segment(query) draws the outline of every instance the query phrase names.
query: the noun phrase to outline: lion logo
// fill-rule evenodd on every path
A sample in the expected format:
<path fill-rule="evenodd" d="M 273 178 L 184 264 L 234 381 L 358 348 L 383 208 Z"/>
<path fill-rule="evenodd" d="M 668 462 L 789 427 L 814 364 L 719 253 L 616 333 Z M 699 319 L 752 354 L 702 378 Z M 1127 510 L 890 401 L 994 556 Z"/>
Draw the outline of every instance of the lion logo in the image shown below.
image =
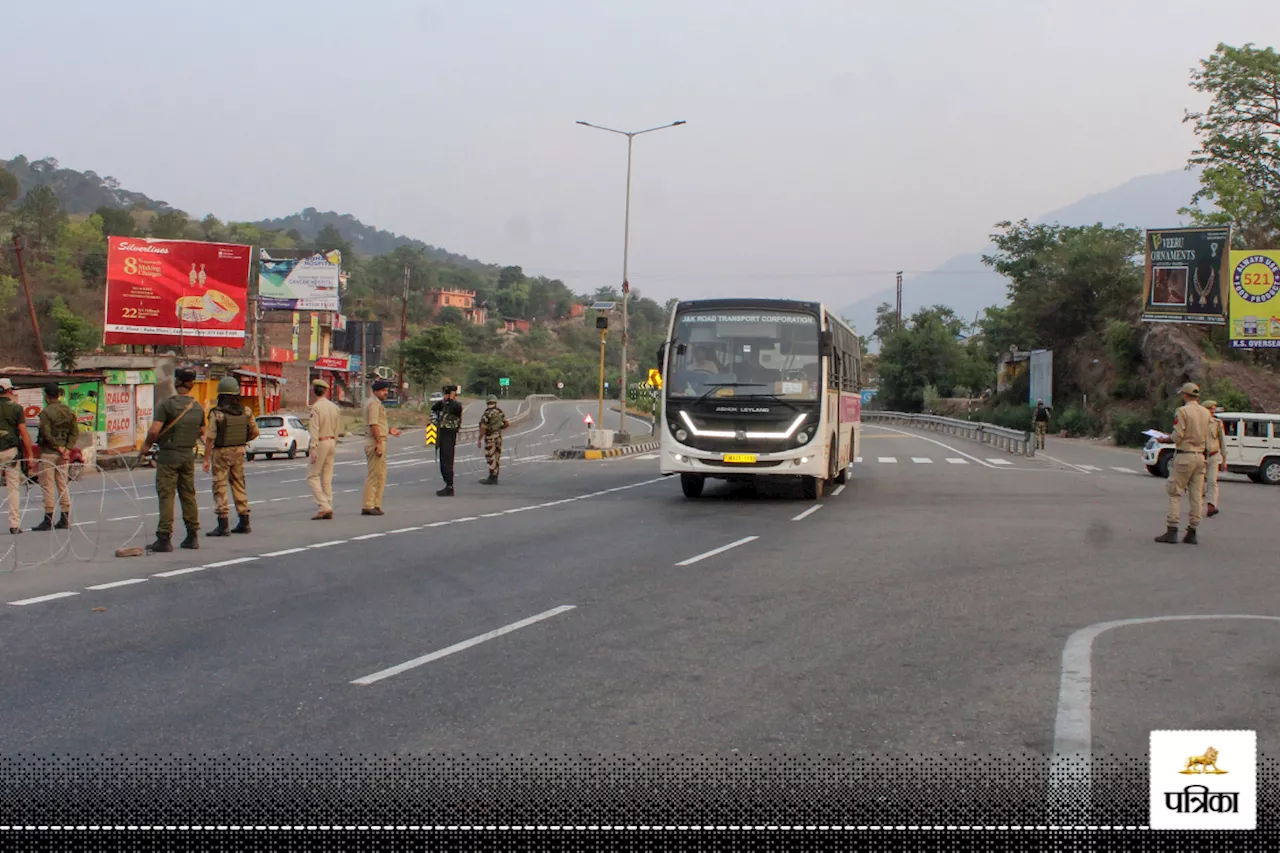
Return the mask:
<path fill-rule="evenodd" d="M 1185 774 L 1190 774 L 1211 772 L 1215 774 L 1224 774 L 1229 771 L 1219 769 L 1216 763 L 1219 756 L 1218 750 L 1211 746 L 1202 755 L 1189 757 L 1186 762 L 1184 769 L 1178 772 Z"/>

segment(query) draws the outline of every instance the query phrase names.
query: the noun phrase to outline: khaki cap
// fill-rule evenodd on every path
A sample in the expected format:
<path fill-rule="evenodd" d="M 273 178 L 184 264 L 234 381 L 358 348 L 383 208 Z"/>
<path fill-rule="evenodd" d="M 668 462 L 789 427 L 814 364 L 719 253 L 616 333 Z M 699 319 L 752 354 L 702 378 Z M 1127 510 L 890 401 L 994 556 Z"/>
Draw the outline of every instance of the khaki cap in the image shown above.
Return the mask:
<path fill-rule="evenodd" d="M 326 380 L 320 379 L 314 379 L 311 383 L 312 387 L 317 387 L 327 389 L 330 387 Z"/>
<path fill-rule="evenodd" d="M 15 388 L 14 387 L 12 382 L 9 378 L 0 379 L 0 393 L 7 393 Z"/>
<path fill-rule="evenodd" d="M 1201 402 L 1203 407 L 1211 410 L 1215 409 L 1218 405 L 1216 400 L 1209 400 Z"/>
<path fill-rule="evenodd" d="M 1199 386 L 1196 384 L 1191 382 L 1187 382 L 1180 388 L 1180 393 L 1197 397 L 1199 397 L 1201 392 Z"/>

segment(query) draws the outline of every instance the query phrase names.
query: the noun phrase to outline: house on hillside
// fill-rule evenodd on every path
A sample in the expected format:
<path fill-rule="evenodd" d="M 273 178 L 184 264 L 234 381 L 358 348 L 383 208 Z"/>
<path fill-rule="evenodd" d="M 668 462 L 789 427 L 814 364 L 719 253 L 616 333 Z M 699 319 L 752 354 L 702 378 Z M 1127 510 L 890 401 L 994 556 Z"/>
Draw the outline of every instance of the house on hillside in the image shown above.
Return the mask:
<path fill-rule="evenodd" d="M 426 291 L 425 300 L 433 318 L 445 307 L 451 307 L 459 309 L 467 321 L 473 324 L 483 326 L 487 321 L 487 309 L 477 302 L 475 291 L 454 288 L 438 287 Z"/>
<path fill-rule="evenodd" d="M 510 334 L 519 333 L 527 333 L 531 330 L 531 325 L 530 321 L 516 318 L 510 318 L 504 317 L 503 320 L 506 332 Z"/>

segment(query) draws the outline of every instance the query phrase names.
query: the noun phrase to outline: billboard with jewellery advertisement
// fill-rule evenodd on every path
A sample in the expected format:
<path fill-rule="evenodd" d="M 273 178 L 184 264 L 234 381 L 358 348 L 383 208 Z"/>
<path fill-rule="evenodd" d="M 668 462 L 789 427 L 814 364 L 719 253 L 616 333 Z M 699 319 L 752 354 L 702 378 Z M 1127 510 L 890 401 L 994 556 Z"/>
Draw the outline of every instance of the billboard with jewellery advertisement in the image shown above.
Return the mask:
<path fill-rule="evenodd" d="M 1247 250 L 1230 252 L 1231 275 L 1229 296 L 1230 346 L 1237 349 L 1280 348 L 1280 250 Z"/>
<path fill-rule="evenodd" d="M 1226 298 L 1230 277 L 1230 228 L 1181 228 L 1146 231 L 1145 272 L 1142 319 L 1147 322 L 1169 322 L 1217 325 L 1226 325 Z"/>
<path fill-rule="evenodd" d="M 134 345 L 183 345 L 240 348 L 244 346 L 247 291 L 251 260 L 250 246 L 192 241 L 110 236 L 108 240 L 107 277 L 103 343 Z"/>

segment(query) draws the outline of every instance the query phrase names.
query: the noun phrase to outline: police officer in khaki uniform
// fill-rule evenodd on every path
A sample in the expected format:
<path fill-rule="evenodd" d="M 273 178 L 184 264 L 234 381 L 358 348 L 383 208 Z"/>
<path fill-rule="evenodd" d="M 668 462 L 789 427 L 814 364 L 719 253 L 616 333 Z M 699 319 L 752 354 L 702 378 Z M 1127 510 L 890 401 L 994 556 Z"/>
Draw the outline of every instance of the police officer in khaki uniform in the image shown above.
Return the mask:
<path fill-rule="evenodd" d="M 320 378 L 312 381 L 313 400 L 310 410 L 308 427 L 311 438 L 309 470 L 307 480 L 318 508 L 317 514 L 311 520 L 333 520 L 333 496 L 332 481 L 337 438 L 341 428 L 339 408 L 327 398 L 329 384 Z"/>
<path fill-rule="evenodd" d="M 25 478 L 21 467 L 23 459 L 32 460 L 37 458 L 26 426 L 24 409 L 12 399 L 13 385 L 10 379 L 0 379 L 0 468 L 7 486 L 9 531 L 11 535 L 21 534 L 21 495 L 20 488 Z"/>
<path fill-rule="evenodd" d="M 1169 498 L 1166 534 L 1155 538 L 1155 542 L 1176 544 L 1180 516 L 1182 495 L 1187 493 L 1189 500 L 1189 524 L 1182 542 L 1197 545 L 1197 529 L 1202 518 L 1202 504 L 1205 486 L 1206 450 L 1213 417 L 1199 402 L 1200 390 L 1196 384 L 1188 382 L 1180 388 L 1184 403 L 1175 414 L 1173 435 L 1164 437 L 1175 444 L 1175 457 L 1166 488 Z"/>
<path fill-rule="evenodd" d="M 1205 401 L 1204 407 L 1213 416 L 1206 451 L 1206 480 L 1205 493 L 1207 505 L 1206 517 L 1213 517 L 1219 513 L 1219 474 L 1228 470 L 1225 458 L 1225 432 L 1223 424 L 1216 416 L 1217 401 Z"/>
<path fill-rule="evenodd" d="M 147 549 L 153 552 L 172 552 L 171 538 L 174 524 L 174 498 L 176 493 L 181 502 L 183 519 L 188 534 L 179 547 L 186 549 L 198 549 L 198 505 L 195 486 L 195 446 L 204 436 L 205 412 L 197 400 L 190 396 L 197 375 L 191 370 L 177 369 L 174 376 L 176 394 L 156 405 L 152 423 L 140 451 L 140 458 L 144 458 L 152 445 L 158 446 L 155 487 L 157 492 L 159 516 L 155 541 Z"/>
<path fill-rule="evenodd" d="M 372 385 L 372 396 L 364 405 L 364 421 L 368 432 L 365 447 L 368 468 L 364 486 L 362 515 L 383 516 L 381 504 L 385 489 L 387 473 L 386 444 L 388 436 L 400 436 L 401 430 L 389 427 L 385 408 L 383 404 L 392 386 L 390 382 L 378 378 Z"/>
<path fill-rule="evenodd" d="M 258 437 L 259 431 L 254 416 L 241 404 L 239 383 L 234 377 L 226 376 L 218 381 L 218 405 L 209 412 L 205 441 L 204 471 L 212 474 L 212 488 L 218 525 L 207 536 L 224 537 L 231 533 L 246 534 L 251 533 L 249 504 L 246 491 L 245 462 L 247 444 Z M 229 531 L 228 487 L 233 498 L 238 517 L 238 525 Z"/>
<path fill-rule="evenodd" d="M 39 448 L 40 452 L 39 481 L 43 494 L 44 518 L 32 531 L 43 531 L 68 529 L 71 506 L 68 472 L 71 452 L 75 447 L 79 437 L 79 429 L 74 412 L 61 401 L 62 389 L 54 382 L 44 388 L 45 406 L 39 416 Z M 55 497 L 61 510 L 57 525 L 53 524 Z"/>
<path fill-rule="evenodd" d="M 498 406 L 498 397 L 490 395 L 487 399 L 487 407 L 479 422 L 479 437 L 477 447 L 483 447 L 489 472 L 488 477 L 478 482 L 487 485 L 497 485 L 499 476 L 502 451 L 502 432 L 510 426 L 505 414 Z"/>

